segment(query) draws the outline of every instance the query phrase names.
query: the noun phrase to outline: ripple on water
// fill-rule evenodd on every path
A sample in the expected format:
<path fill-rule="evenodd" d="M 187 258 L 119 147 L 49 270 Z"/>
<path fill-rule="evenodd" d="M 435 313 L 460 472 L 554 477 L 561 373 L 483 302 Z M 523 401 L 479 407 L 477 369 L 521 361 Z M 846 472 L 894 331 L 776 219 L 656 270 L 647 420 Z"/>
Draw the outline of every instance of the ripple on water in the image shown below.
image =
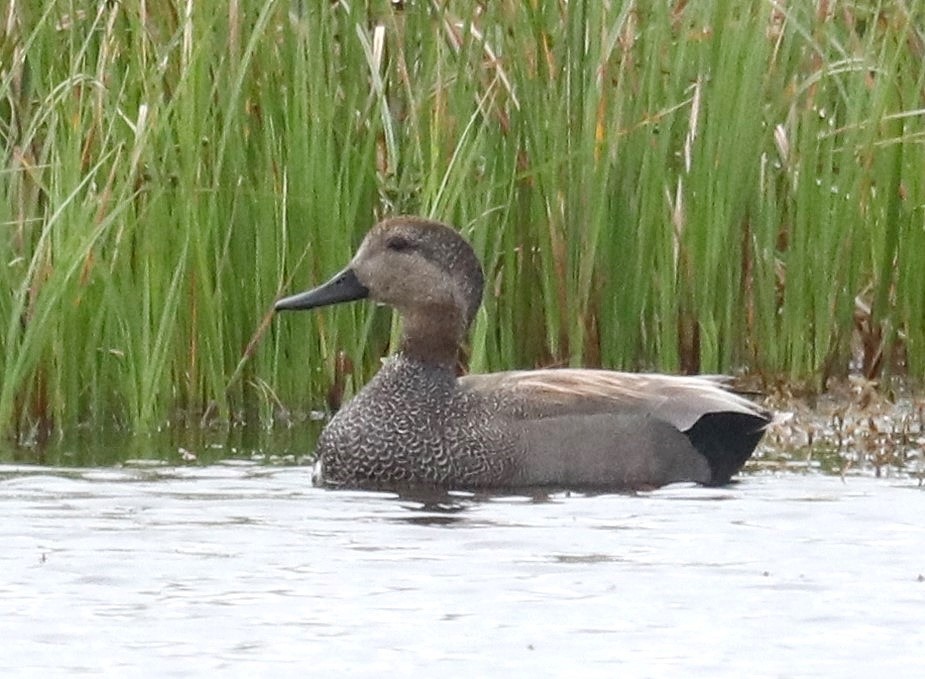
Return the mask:
<path fill-rule="evenodd" d="M 908 480 L 779 473 L 745 476 L 738 484 L 718 489 L 679 485 L 636 495 L 559 493 L 492 496 L 459 492 L 435 498 L 311 488 L 307 467 L 269 467 L 249 463 L 198 467 L 147 466 L 64 470 L 0 465 L 0 634 L 4 640 L 4 666 L 23 674 L 97 672 L 147 675 L 262 672 L 283 676 L 330 671 L 360 675 L 388 673 L 515 674 L 610 676 L 617 670 L 635 675 L 729 676 L 912 676 L 920 667 L 925 638 L 924 491 Z"/>

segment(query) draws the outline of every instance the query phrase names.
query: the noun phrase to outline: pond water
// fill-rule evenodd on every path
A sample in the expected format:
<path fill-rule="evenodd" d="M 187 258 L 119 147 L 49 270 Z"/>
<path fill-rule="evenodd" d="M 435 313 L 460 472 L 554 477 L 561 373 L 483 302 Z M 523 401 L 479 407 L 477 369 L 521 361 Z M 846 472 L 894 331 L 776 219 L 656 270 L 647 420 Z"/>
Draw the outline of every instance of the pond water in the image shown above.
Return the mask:
<path fill-rule="evenodd" d="M 925 666 L 925 490 L 908 478 L 837 477 L 816 473 L 753 472 L 725 489 L 676 486 L 638 495 L 475 496 L 463 493 L 437 498 L 404 498 L 385 493 L 330 491 L 311 487 L 309 467 L 236 462 L 184 467 L 147 465 L 69 469 L 15 464 L 0 465 L 0 631 L 4 676 L 302 676 L 334 671 L 337 676 L 591 676 L 814 677 L 919 676 Z"/>

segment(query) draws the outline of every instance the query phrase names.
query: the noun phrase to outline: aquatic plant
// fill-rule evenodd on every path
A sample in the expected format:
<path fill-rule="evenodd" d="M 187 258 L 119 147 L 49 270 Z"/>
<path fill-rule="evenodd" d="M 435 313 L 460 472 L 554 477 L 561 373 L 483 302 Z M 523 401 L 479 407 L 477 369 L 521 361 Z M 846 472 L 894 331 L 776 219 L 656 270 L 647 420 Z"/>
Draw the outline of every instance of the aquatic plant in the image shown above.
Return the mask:
<path fill-rule="evenodd" d="M 865 4 L 745 2 L 529 2 L 459 3 L 238 0 L 222 7 L 196 2 L 108 3 L 50 0 L 44 3 L 6 3 L 0 22 L 0 143 L 6 161 L 0 179 L 0 300 L 0 429 L 22 440 L 85 423 L 150 429 L 166 422 L 271 421 L 288 412 L 335 404 L 374 369 L 393 335 L 388 316 L 359 306 L 273 323 L 273 299 L 323 278 L 345 262 L 367 226 L 384 214 L 412 211 L 459 225 L 488 265 L 487 303 L 474 328 L 468 359 L 474 369 L 561 364 L 708 372 L 738 370 L 815 382 L 855 369 L 925 375 L 925 127 L 922 123 L 925 51 L 920 0 Z"/>

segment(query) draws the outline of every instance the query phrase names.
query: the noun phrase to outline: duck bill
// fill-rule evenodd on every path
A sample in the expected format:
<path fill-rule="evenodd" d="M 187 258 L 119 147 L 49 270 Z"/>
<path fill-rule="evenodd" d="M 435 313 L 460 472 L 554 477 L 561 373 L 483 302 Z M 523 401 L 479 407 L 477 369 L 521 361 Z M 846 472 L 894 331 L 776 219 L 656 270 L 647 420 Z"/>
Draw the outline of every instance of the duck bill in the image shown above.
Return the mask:
<path fill-rule="evenodd" d="M 276 302 L 274 307 L 276 311 L 292 310 L 305 310 L 366 298 L 369 294 L 369 290 L 359 282 L 353 270 L 348 267 L 336 275 L 327 282 L 311 290 L 281 299 Z"/>

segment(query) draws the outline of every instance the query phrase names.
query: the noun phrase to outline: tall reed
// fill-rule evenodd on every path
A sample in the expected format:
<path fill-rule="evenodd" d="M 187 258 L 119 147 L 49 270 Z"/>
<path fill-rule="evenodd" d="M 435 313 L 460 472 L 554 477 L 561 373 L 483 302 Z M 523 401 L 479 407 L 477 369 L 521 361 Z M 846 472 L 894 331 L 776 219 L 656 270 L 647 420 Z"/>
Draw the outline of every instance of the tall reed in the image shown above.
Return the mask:
<path fill-rule="evenodd" d="M 220 6 L 183 0 L 160 3 L 49 2 L 9 2 L 0 19 L 0 138 L 7 164 L 0 174 L 0 285 L 11 292 L 0 297 L 0 430 L 22 439 L 84 424 L 149 429 L 174 422 L 273 421 L 283 413 L 336 403 L 374 370 L 393 333 L 387 314 L 362 305 L 273 320 L 274 298 L 319 281 L 345 263 L 362 234 L 377 217 L 402 212 L 428 214 L 458 225 L 483 257 L 488 277 L 486 304 L 473 331 L 468 357 L 472 369 L 561 364 L 714 372 L 746 368 L 764 375 L 817 381 L 846 371 L 858 355 L 871 375 L 897 367 L 919 378 L 925 374 L 925 43 L 922 0 L 864 5 L 714 1 L 702 3 L 572 2 L 423 3 L 239 0 Z"/>

